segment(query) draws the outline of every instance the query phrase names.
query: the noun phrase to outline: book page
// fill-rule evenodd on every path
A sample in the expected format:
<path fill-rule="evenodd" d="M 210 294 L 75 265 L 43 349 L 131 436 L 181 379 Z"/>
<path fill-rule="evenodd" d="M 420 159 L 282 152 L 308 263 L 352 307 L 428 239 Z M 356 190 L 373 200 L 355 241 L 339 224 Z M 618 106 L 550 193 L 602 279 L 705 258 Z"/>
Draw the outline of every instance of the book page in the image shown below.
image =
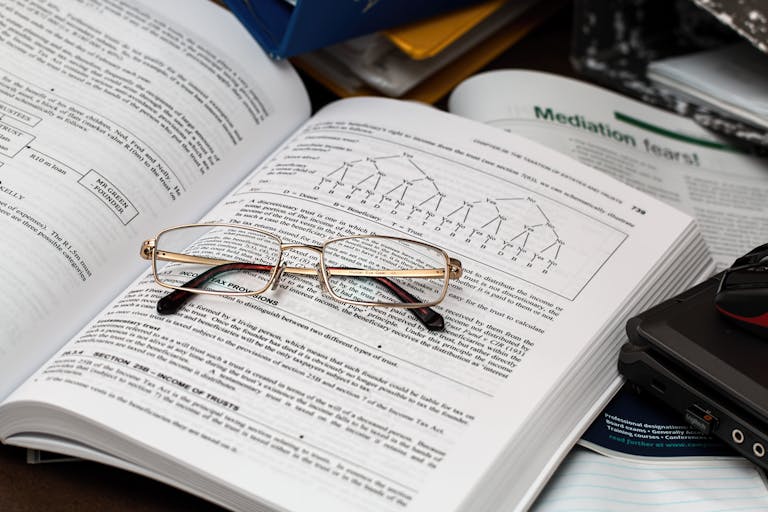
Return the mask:
<path fill-rule="evenodd" d="M 2 0 L 0 27 L 0 236 L 6 243 L 0 274 L 0 306 L 4 320 L 0 332 L 0 397 L 38 365 L 98 311 L 144 268 L 135 257 L 136 245 L 147 232 L 163 224 L 198 218 L 308 115 L 308 99 L 298 78 L 288 65 L 271 63 L 229 13 L 209 1 L 139 2 L 102 1 L 30 2 Z"/>
<path fill-rule="evenodd" d="M 436 244 L 463 263 L 464 275 L 450 285 L 447 299 L 435 308 L 445 317 L 445 331 L 428 331 L 406 310 L 339 304 L 319 291 L 316 277 L 283 275 L 276 290 L 251 297 L 198 296 L 173 315 L 158 316 L 155 303 L 167 293 L 146 274 L 48 363 L 0 409 L 0 433 L 6 437 L 15 406 L 41 401 L 105 427 L 52 428 L 49 434 L 77 439 L 83 430 L 93 433 L 79 442 L 166 475 L 195 467 L 213 482 L 225 482 L 239 495 L 293 511 L 453 510 L 546 397 L 584 352 L 601 349 L 587 389 L 563 389 L 557 399 L 573 397 L 560 420 L 579 422 L 617 376 L 614 346 L 593 346 L 601 339 L 617 340 L 623 324 L 616 312 L 648 282 L 657 264 L 691 225 L 690 217 L 528 140 L 421 105 L 380 99 L 355 99 L 336 102 L 315 116 L 205 218 L 260 227 L 278 234 L 285 243 L 319 244 L 330 238 L 359 234 L 395 235 Z M 318 255 L 291 250 L 284 255 L 287 265 L 313 266 Z M 230 493 L 212 496 L 229 507 L 247 508 Z M 162 456 L 156 468 L 130 440 Z M 22 419 L 16 427 L 37 430 Z M 614 334 L 602 337 L 607 325 Z"/>
<path fill-rule="evenodd" d="M 449 101 L 450 111 L 530 138 L 570 156 L 689 213 L 697 219 L 719 269 L 729 267 L 735 259 L 768 240 L 768 159 L 746 155 L 689 119 L 669 113 L 594 86 L 558 76 L 522 70 L 506 70 L 476 75 L 457 87 Z"/>
<path fill-rule="evenodd" d="M 533 507 L 531 512 L 544 512 L 568 510 L 609 510 L 618 512 L 644 510 L 671 512 L 695 510 L 705 512 L 722 512 L 763 511 L 768 507 L 768 489 L 764 478 L 758 468 L 745 459 L 721 460 L 707 460 L 695 462 L 668 460 L 654 464 L 606 457 L 583 449 L 575 449 L 566 459 Z"/>

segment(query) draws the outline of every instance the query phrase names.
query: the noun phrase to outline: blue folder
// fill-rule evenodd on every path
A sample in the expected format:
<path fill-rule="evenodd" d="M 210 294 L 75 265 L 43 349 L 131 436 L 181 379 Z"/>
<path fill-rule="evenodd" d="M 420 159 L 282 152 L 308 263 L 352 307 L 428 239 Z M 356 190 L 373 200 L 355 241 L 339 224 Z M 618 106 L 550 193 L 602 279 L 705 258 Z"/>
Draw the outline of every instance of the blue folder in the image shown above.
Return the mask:
<path fill-rule="evenodd" d="M 404 24 L 454 8 L 479 2 L 476 0 L 297 0 L 294 7 L 288 0 L 225 0 L 226 4 L 270 56 L 277 58 L 283 58 L 314 50 L 353 37 Z"/>

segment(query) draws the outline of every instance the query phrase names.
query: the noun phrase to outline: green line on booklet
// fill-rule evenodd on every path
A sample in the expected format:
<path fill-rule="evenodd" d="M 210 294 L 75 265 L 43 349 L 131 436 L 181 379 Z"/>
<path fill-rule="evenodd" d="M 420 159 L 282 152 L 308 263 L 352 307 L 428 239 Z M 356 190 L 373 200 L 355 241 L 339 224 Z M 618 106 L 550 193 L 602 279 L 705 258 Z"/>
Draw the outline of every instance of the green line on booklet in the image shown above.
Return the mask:
<path fill-rule="evenodd" d="M 739 149 L 729 145 L 707 140 L 696 138 L 671 131 L 635 118 L 619 112 L 614 112 L 615 119 L 652 132 L 661 135 L 678 140 L 707 147 L 729 151 L 737 152 L 741 152 Z"/>

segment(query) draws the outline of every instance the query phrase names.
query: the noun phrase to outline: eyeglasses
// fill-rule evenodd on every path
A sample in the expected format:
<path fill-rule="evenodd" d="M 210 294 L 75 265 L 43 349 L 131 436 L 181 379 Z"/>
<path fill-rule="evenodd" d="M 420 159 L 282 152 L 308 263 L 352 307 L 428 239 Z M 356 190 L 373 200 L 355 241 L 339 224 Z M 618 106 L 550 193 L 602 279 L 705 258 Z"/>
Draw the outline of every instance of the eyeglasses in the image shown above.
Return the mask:
<path fill-rule="evenodd" d="M 408 308 L 429 330 L 443 330 L 444 322 L 442 316 L 430 308 L 445 299 L 450 279 L 458 279 L 462 273 L 461 263 L 439 248 L 423 242 L 390 236 L 362 235 L 337 238 L 325 242 L 321 245 L 285 244 L 274 234 L 254 227 L 232 224 L 211 223 L 182 225 L 166 229 L 142 244 L 141 256 L 151 261 L 155 281 L 160 285 L 175 290 L 158 301 L 157 309 L 160 314 L 174 314 L 195 294 L 238 296 L 257 295 L 276 288 L 284 274 L 317 276 L 321 289 L 337 301 L 351 305 Z M 319 254 L 319 262 L 313 266 L 299 267 L 286 265 L 282 260 L 283 251 L 308 250 Z"/>

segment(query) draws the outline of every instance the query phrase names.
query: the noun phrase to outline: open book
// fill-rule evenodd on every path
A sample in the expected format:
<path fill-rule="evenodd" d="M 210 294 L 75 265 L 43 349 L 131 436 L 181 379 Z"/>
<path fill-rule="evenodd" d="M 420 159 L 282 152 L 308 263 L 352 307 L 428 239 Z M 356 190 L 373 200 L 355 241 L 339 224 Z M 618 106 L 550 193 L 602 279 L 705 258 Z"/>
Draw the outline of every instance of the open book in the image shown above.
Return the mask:
<path fill-rule="evenodd" d="M 692 218 L 538 143 L 418 104 L 379 99 L 342 100 L 308 118 L 308 97 L 289 66 L 268 61 L 229 14 L 207 1 L 161 2 L 60 3 L 42 13 L 40 3 L 4 2 L 5 39 L 0 42 L 0 162 L 0 232 L 7 248 L 0 269 L 4 321 L 0 331 L 0 436 L 3 442 L 83 457 L 139 472 L 237 510 L 440 510 L 471 511 L 524 509 L 620 383 L 615 363 L 626 317 L 689 285 L 713 267 L 703 240 Z M 159 316 L 155 305 L 169 291 L 156 285 L 139 251 L 142 241 L 170 225 L 201 220 L 262 227 L 290 243 L 316 244 L 333 237 L 369 233 L 404 237 L 436 245 L 463 263 L 464 274 L 435 309 L 445 317 L 445 330 L 429 332 L 407 310 L 343 305 L 322 294 L 314 279 L 286 275 L 276 289 L 254 297 L 197 296 L 174 314 Z"/>

